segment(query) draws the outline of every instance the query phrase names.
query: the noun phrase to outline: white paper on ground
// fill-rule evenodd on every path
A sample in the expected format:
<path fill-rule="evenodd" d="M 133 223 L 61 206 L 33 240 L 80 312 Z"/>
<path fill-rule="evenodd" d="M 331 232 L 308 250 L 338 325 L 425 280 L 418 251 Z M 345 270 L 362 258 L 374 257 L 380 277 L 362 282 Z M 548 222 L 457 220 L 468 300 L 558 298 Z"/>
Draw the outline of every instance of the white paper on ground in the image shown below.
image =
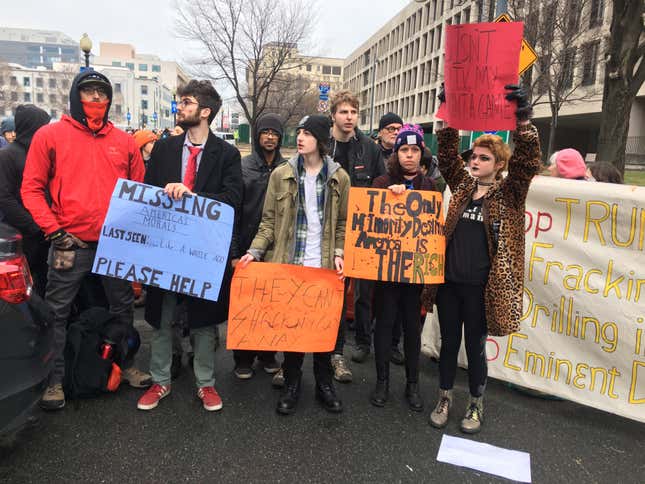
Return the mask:
<path fill-rule="evenodd" d="M 524 452 L 509 450 L 487 444 L 450 436 L 444 434 L 437 456 L 438 461 L 478 470 L 517 481 L 531 483 L 530 454 Z"/>

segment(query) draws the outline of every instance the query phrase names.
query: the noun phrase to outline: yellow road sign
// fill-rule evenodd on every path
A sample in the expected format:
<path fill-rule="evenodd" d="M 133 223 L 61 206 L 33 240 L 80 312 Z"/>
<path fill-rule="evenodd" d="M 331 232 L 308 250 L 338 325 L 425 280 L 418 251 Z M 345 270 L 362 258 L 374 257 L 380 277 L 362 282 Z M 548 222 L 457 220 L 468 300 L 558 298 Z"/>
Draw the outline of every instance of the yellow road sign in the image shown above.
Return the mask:
<path fill-rule="evenodd" d="M 521 75 L 534 64 L 537 60 L 537 54 L 529 43 L 524 39 L 522 39 L 519 62 L 519 75 Z M 511 22 L 513 21 L 509 15 L 504 13 L 495 18 L 495 22 Z"/>

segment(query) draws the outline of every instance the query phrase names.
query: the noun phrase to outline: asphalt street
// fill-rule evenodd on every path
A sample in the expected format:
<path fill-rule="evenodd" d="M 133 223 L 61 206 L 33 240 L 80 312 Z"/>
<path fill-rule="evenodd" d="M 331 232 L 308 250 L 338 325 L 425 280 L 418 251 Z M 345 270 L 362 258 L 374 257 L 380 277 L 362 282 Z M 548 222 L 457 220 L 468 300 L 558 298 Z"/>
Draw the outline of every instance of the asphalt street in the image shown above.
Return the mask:
<path fill-rule="evenodd" d="M 221 347 L 217 352 L 217 388 L 225 403 L 222 412 L 205 412 L 196 398 L 192 375 L 187 367 L 173 385 L 172 392 L 154 411 L 142 412 L 135 408 L 142 391 L 123 386 L 116 394 L 90 400 L 69 402 L 63 411 L 41 415 L 40 424 L 0 459 L 0 483 L 116 482 L 263 482 L 299 483 L 494 482 L 506 481 L 491 475 L 438 462 L 436 458 L 443 433 L 463 437 L 457 426 L 466 402 L 466 373 L 460 369 L 457 382 L 455 411 L 446 430 L 435 430 L 427 424 L 437 385 L 437 364 L 422 355 L 421 383 L 427 409 L 423 414 L 408 411 L 404 398 L 404 368 L 393 366 L 391 396 L 386 408 L 373 408 L 367 399 L 375 381 L 373 357 L 363 364 L 352 364 L 354 382 L 336 386 L 346 408 L 341 415 L 328 414 L 315 402 L 311 358 L 305 360 L 304 389 L 296 415 L 287 417 L 276 415 L 274 408 L 279 392 L 270 386 L 271 377 L 260 370 L 252 380 L 240 381 L 234 378 L 232 354 Z M 518 393 L 502 382 L 490 381 L 485 400 L 485 426 L 480 434 L 468 438 L 498 446 L 530 453 L 533 483 L 641 483 L 645 481 L 645 425 L 570 402 L 538 399 Z M 137 322 L 145 340 L 138 357 L 139 367 L 147 369 L 149 330 L 144 322 Z"/>

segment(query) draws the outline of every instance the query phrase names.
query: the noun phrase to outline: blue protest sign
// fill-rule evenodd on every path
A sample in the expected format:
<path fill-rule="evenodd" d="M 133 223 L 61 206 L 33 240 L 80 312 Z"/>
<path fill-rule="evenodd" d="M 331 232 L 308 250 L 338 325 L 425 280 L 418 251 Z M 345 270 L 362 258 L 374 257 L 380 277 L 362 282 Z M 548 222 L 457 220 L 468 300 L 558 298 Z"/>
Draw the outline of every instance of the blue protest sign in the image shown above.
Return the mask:
<path fill-rule="evenodd" d="M 158 187 L 119 178 L 115 187 L 104 224 L 102 228 L 92 272 L 103 275 L 140 283 L 195 297 L 217 301 L 228 257 L 234 218 L 234 208 L 214 200 L 199 196 L 188 196 L 179 201 L 173 201 Z"/>

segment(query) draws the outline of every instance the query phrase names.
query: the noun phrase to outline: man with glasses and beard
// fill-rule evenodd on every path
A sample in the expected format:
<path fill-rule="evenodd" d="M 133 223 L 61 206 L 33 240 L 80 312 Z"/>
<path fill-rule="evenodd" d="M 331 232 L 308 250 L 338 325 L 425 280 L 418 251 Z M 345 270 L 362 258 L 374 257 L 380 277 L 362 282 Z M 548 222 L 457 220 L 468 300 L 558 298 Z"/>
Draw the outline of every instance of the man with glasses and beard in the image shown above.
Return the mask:
<path fill-rule="evenodd" d="M 164 188 L 165 193 L 174 200 L 194 194 L 228 204 L 238 211 L 242 195 L 242 182 L 240 154 L 236 148 L 215 136 L 209 127 L 222 105 L 221 97 L 209 81 L 192 80 L 177 92 L 179 96 L 177 121 L 185 131 L 183 135 L 175 136 L 158 141 L 153 148 L 145 178 L 146 183 Z M 145 320 L 154 327 L 151 343 L 151 357 L 150 368 L 153 384 L 137 403 L 140 410 L 150 410 L 156 407 L 159 401 L 170 393 L 171 387 L 172 338 L 172 324 L 177 305 L 185 305 L 194 351 L 193 368 L 198 389 L 197 394 L 208 412 L 222 409 L 222 401 L 214 386 L 214 370 L 216 325 L 225 320 L 228 307 L 228 297 L 232 272 L 229 259 L 217 302 L 182 295 L 158 288 L 148 286 L 145 313 Z"/>

